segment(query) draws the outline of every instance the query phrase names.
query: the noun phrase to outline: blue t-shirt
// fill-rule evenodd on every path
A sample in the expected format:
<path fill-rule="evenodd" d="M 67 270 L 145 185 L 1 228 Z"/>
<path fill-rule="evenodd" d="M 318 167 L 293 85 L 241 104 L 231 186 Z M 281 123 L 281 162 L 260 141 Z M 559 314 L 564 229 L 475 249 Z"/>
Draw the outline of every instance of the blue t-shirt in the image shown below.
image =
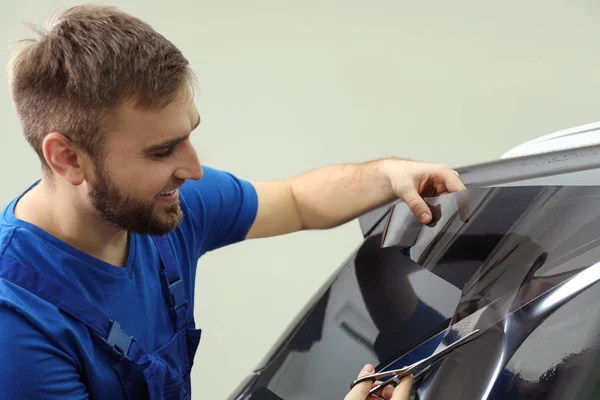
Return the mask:
<path fill-rule="evenodd" d="M 114 400 L 125 398 L 119 379 L 110 364 L 108 354 L 93 341 L 86 327 L 51 304 L 10 282 L 0 279 L 0 399 L 76 399 L 93 398 Z M 18 260 L 64 287 L 81 295 L 112 318 L 148 352 L 153 352 L 164 345 L 174 335 L 174 326 L 169 316 L 159 277 L 160 259 L 151 238 L 145 235 L 131 234 L 126 267 L 117 267 L 85 254 L 35 226 L 15 218 L 13 210 L 20 196 L 9 204 L 0 217 L 0 255 Z M 168 235 L 186 288 L 186 294 L 193 304 L 194 286 L 197 260 L 206 252 L 243 240 L 255 219 L 258 203 L 256 193 L 251 184 L 223 171 L 204 167 L 204 177 L 197 181 L 187 181 L 180 189 L 180 201 L 184 216 L 181 225 Z"/>

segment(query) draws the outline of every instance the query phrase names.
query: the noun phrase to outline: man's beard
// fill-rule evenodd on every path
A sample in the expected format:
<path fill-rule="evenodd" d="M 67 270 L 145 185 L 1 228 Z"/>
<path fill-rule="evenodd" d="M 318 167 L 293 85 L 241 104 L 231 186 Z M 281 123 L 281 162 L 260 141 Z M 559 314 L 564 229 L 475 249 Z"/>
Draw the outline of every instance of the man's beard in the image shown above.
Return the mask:
<path fill-rule="evenodd" d="M 179 202 L 170 206 L 165 210 L 155 211 L 155 199 L 147 202 L 139 200 L 125 194 L 115 185 L 111 181 L 107 173 L 100 165 L 96 167 L 97 183 L 90 189 L 89 196 L 93 206 L 100 216 L 113 225 L 129 232 L 159 236 L 165 235 L 175 229 L 181 222 L 183 215 Z"/>

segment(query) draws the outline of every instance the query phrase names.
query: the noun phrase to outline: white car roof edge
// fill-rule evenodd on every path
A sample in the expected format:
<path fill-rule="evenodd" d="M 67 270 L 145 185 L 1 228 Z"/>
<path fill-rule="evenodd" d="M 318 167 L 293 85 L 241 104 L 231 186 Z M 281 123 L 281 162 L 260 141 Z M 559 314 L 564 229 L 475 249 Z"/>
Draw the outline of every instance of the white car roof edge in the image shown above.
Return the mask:
<path fill-rule="evenodd" d="M 510 158 L 514 158 L 523 156 L 568 149 L 581 148 L 593 145 L 600 144 L 600 121 L 562 130 L 536 138 L 516 146 L 502 154 L 501 159 Z"/>

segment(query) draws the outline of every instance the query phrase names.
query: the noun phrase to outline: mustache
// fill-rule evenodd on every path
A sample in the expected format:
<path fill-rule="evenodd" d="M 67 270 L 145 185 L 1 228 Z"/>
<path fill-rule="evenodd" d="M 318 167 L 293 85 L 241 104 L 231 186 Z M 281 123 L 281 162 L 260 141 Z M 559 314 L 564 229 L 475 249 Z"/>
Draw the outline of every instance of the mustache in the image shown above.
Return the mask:
<path fill-rule="evenodd" d="M 177 182 L 175 182 L 168 186 L 162 189 L 161 192 L 167 192 L 178 189 L 183 185 L 185 181 L 184 180 L 180 180 Z"/>

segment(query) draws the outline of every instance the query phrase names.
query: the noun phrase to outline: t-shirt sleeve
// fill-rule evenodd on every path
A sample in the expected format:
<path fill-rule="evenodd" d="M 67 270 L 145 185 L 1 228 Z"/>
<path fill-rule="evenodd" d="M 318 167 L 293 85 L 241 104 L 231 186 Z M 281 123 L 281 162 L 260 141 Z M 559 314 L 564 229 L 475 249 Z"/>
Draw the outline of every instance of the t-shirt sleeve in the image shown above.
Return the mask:
<path fill-rule="evenodd" d="M 75 363 L 70 357 L 53 345 L 49 339 L 20 314 L 9 309 L 0 307 L 0 326 L 9 328 L 3 329 L 0 338 L 0 399 L 62 399 L 71 400 L 88 398 L 85 386 L 82 382 Z"/>
<path fill-rule="evenodd" d="M 209 167 L 203 167 L 204 173 L 202 178 L 196 181 L 188 180 L 181 189 L 183 212 L 189 214 L 192 223 L 183 229 L 194 229 L 187 237 L 195 237 L 200 241 L 196 245 L 201 254 L 244 240 L 256 217 L 258 202 L 256 191 L 253 185 L 248 181 L 239 178 L 230 173 Z"/>

